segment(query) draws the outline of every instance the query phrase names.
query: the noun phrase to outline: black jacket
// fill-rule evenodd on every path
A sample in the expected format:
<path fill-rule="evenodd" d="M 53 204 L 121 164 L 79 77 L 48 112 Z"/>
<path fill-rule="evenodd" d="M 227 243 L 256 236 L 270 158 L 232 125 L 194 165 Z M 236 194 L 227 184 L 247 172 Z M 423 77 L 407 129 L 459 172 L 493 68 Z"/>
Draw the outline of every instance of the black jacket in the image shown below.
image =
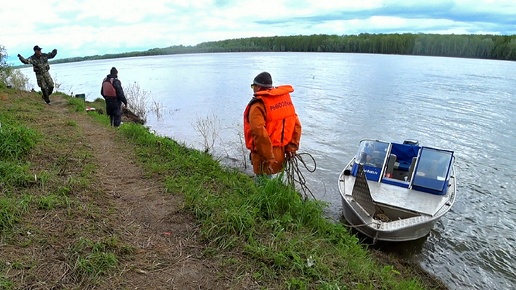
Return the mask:
<path fill-rule="evenodd" d="M 110 79 L 114 79 L 112 84 L 116 92 L 117 96 L 117 100 L 123 103 L 127 106 L 127 100 L 124 93 L 121 83 L 121 82 L 117 77 L 116 75 L 110 75 L 112 74 L 108 75 L 107 75 L 103 82 L 110 82 Z M 106 95 L 105 97 L 103 90 L 103 87 L 101 87 L 101 94 L 107 101 L 109 98 L 106 99 Z"/>

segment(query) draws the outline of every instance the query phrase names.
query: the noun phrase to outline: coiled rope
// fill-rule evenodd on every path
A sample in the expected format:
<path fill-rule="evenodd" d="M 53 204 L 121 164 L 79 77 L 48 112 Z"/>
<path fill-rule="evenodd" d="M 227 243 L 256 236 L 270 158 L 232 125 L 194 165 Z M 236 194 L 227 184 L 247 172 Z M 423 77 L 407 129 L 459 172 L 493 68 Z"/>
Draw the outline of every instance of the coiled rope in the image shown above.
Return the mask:
<path fill-rule="evenodd" d="M 316 199 L 312 192 L 306 184 L 306 180 L 302 173 L 300 169 L 300 163 L 308 172 L 313 173 L 316 169 L 316 162 L 314 158 L 308 153 L 298 153 L 290 158 L 286 159 L 286 169 L 285 167 L 287 185 L 291 186 L 296 189 L 296 182 L 299 186 L 300 190 L 300 194 L 305 201 L 309 197 L 308 194 L 315 200 Z M 313 168 L 309 168 L 306 161 L 305 162 L 304 157 L 309 157 L 313 163 Z"/>

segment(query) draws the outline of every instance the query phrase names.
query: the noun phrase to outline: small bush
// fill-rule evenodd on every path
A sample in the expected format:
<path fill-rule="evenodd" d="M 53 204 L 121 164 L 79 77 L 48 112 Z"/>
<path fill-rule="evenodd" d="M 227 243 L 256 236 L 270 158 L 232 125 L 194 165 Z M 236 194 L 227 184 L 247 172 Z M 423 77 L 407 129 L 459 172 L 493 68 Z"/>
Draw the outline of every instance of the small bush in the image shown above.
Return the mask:
<path fill-rule="evenodd" d="M 137 82 L 133 82 L 133 83 L 126 87 L 124 90 L 128 104 L 128 109 L 135 113 L 139 117 L 146 122 L 148 108 L 148 94 L 149 92 L 142 89 Z"/>
<path fill-rule="evenodd" d="M 204 153 L 208 153 L 213 152 L 214 147 L 217 140 L 219 138 L 220 124 L 219 120 L 217 116 L 213 114 L 213 117 L 199 118 L 193 126 L 196 131 L 200 134 L 203 140 L 202 144 Z"/>
<path fill-rule="evenodd" d="M 162 119 L 163 115 L 163 106 L 161 102 L 153 100 L 148 97 L 150 92 L 141 88 L 137 82 L 133 82 L 124 88 L 124 90 L 128 105 L 128 109 L 146 124 L 148 112 L 154 113 L 158 119 Z"/>
<path fill-rule="evenodd" d="M 15 71 L 14 69 L 6 79 L 6 83 L 11 86 L 13 87 L 11 88 L 27 91 L 29 90 L 29 78 L 22 73 L 21 71 L 16 69 Z"/>
<path fill-rule="evenodd" d="M 8 55 L 4 46 L 0 44 L 0 83 L 2 87 L 6 84 L 7 84 L 7 78 L 11 75 L 12 71 L 12 66 L 7 63 L 7 61 Z"/>

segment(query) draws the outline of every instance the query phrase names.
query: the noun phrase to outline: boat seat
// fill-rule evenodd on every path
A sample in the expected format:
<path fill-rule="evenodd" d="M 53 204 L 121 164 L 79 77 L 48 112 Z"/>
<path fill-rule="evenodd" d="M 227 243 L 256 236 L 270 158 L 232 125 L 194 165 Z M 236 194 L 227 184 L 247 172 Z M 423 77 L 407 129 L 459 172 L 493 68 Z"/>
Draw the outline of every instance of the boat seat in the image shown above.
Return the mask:
<path fill-rule="evenodd" d="M 397 157 L 395 169 L 401 171 L 409 172 L 411 163 L 413 157 L 417 156 L 419 151 L 420 147 L 416 145 L 404 144 L 392 143 L 391 154 L 395 154 Z"/>
<path fill-rule="evenodd" d="M 395 166 L 397 156 L 394 154 L 390 154 L 389 157 L 388 161 L 385 175 L 388 177 L 390 177 L 394 174 L 393 173 Z"/>
<path fill-rule="evenodd" d="M 398 160 L 396 163 L 396 169 L 398 170 L 405 171 L 409 171 L 411 163 L 410 163 L 406 161 Z"/>

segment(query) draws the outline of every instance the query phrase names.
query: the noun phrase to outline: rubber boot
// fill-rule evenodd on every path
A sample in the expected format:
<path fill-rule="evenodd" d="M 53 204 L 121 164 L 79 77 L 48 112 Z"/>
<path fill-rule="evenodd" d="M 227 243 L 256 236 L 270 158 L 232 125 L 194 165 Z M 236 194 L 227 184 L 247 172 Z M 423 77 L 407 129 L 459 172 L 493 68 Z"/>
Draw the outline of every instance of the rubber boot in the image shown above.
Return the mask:
<path fill-rule="evenodd" d="M 42 97 L 47 104 L 51 104 L 50 103 L 48 92 L 46 88 L 42 88 L 42 92 L 43 96 Z"/>

